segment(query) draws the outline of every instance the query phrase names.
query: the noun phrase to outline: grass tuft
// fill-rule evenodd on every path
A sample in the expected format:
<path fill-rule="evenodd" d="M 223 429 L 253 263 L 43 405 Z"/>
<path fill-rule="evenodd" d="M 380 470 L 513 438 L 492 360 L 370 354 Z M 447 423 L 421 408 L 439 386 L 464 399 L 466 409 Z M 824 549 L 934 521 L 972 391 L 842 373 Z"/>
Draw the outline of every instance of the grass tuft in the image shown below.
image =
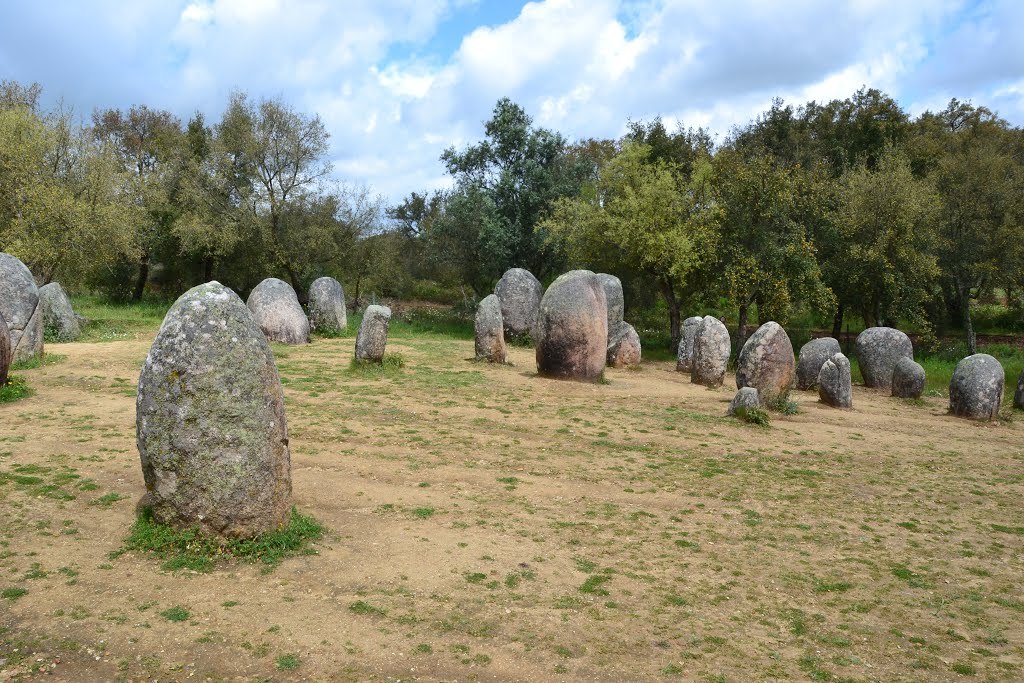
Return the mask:
<path fill-rule="evenodd" d="M 16 401 L 31 396 L 34 392 L 28 385 L 26 380 L 21 376 L 9 375 L 7 384 L 0 388 L 0 403 L 7 403 Z"/>
<path fill-rule="evenodd" d="M 771 419 L 770 415 L 764 408 L 758 407 L 753 407 L 739 406 L 735 412 L 735 416 L 744 422 L 763 427 L 769 427 L 771 423 Z"/>

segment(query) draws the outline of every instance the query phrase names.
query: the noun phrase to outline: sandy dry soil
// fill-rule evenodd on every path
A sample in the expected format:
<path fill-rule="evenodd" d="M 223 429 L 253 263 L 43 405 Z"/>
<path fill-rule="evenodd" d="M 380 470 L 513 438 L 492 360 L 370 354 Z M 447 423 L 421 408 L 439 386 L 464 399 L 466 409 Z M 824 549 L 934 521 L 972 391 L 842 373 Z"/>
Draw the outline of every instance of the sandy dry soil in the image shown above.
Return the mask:
<path fill-rule="evenodd" d="M 1020 418 L 984 426 L 948 417 L 941 397 L 913 405 L 856 387 L 853 412 L 827 409 L 810 393 L 796 395 L 800 413 L 762 428 L 723 417 L 732 390 L 698 388 L 666 362 L 645 364 L 641 371 L 608 371 L 608 384 L 586 385 L 536 378 L 530 349 L 512 349 L 513 367 L 473 364 L 471 343 L 426 336 L 395 339 L 388 349 L 402 353 L 406 368 L 376 377 L 349 371 L 352 339 L 320 340 L 304 348 L 275 348 L 286 389 L 296 505 L 331 530 L 314 555 L 288 559 L 268 573 L 249 563 L 227 563 L 206 574 L 161 571 L 159 560 L 135 552 L 109 559 L 127 535 L 143 485 L 135 444 L 134 387 L 150 341 L 51 346 L 63 361 L 23 373 L 38 392 L 28 400 L 0 405 L 0 590 L 0 680 L 634 681 L 764 681 L 787 680 L 918 681 L 1024 680 L 1024 428 Z M 160 616 L 174 606 L 189 611 L 183 622 Z"/>

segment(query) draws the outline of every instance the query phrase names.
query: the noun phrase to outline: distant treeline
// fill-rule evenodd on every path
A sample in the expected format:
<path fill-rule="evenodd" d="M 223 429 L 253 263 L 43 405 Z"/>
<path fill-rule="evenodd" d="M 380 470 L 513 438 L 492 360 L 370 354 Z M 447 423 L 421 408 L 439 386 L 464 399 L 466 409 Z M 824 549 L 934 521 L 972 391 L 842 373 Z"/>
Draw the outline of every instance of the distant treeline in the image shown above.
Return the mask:
<path fill-rule="evenodd" d="M 908 324 L 926 335 L 951 327 L 965 330 L 970 352 L 975 350 L 971 302 L 998 298 L 1018 320 L 1024 311 L 1024 133 L 984 107 L 953 100 L 944 110 L 911 118 L 890 96 L 865 87 L 846 99 L 794 107 L 781 101 L 716 144 L 707 130 L 680 126 L 671 131 L 660 119 L 630 122 L 622 139 L 570 141 L 558 132 L 536 127 L 523 109 L 506 98 L 497 103 L 480 142 L 441 156 L 454 182 L 450 191 L 415 193 L 391 207 L 365 190 L 331 182 L 327 133 L 318 116 L 298 112 L 279 100 L 253 101 L 241 92 L 232 95 L 221 121 L 210 126 L 199 113 L 185 124 L 170 114 L 141 106 L 94 112 L 88 124 L 78 126 L 68 111 L 40 111 L 38 85 L 0 83 L 0 249 L 22 257 L 42 283 L 54 279 L 119 298 L 140 298 L 148 288 L 169 296 L 211 278 L 245 292 L 270 275 L 290 281 L 302 297 L 311 280 L 325 274 L 340 278 L 357 305 L 370 293 L 397 298 L 459 298 L 471 302 L 488 292 L 507 267 L 526 267 L 545 282 L 568 268 L 584 267 L 616 274 L 624 281 L 630 306 L 665 309 L 672 340 L 678 340 L 681 318 L 705 307 L 729 308 L 743 338 L 753 318 L 785 322 L 798 315 L 839 331 L 851 315 L 865 324 Z"/>

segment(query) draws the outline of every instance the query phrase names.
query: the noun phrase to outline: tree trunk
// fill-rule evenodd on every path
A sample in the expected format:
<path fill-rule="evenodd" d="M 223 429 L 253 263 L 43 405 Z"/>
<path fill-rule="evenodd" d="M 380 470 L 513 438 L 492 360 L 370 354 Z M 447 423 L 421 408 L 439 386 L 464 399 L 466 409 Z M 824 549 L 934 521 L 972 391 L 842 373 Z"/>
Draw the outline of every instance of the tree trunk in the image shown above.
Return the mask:
<path fill-rule="evenodd" d="M 667 282 L 662 282 L 662 293 L 669 310 L 670 320 L 671 350 L 677 350 L 681 337 L 680 304 L 678 299 L 671 284 Z"/>
<path fill-rule="evenodd" d="M 748 313 L 749 303 L 744 303 L 739 306 L 739 315 L 736 347 L 737 351 L 742 349 L 747 337 L 748 317 Z"/>
<path fill-rule="evenodd" d="M 362 272 L 357 270 L 354 293 L 354 298 L 352 304 L 352 309 L 354 313 L 360 310 L 361 306 L 360 293 Z"/>
<path fill-rule="evenodd" d="M 961 289 L 960 294 L 961 314 L 967 341 L 967 346 L 968 356 L 977 353 L 977 343 L 970 312 L 970 289 Z"/>
<path fill-rule="evenodd" d="M 207 256 L 204 260 L 204 281 L 209 282 L 213 280 L 213 272 L 214 260 L 212 256 Z"/>
<path fill-rule="evenodd" d="M 290 282 L 295 292 L 300 304 L 306 304 L 308 300 L 307 293 L 301 288 L 301 281 L 298 275 L 292 267 L 286 265 L 285 267 L 289 277 Z"/>
<path fill-rule="evenodd" d="M 140 301 L 144 292 L 145 287 L 148 280 L 149 270 L 149 254 L 147 253 L 141 257 L 139 264 L 139 273 L 135 285 L 132 297 L 132 301 Z"/>
<path fill-rule="evenodd" d="M 838 303 L 836 311 L 833 320 L 832 333 L 832 337 L 839 341 L 841 335 L 845 312 L 843 303 Z"/>

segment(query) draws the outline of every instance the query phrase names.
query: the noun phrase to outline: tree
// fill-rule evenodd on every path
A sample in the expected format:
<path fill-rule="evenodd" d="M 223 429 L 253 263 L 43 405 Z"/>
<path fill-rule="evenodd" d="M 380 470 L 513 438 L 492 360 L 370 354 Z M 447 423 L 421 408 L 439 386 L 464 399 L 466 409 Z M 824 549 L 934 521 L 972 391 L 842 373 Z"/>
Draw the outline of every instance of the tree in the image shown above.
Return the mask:
<path fill-rule="evenodd" d="M 442 211 L 429 225 L 425 233 L 427 250 L 442 280 L 467 284 L 479 298 L 492 288 L 494 281 L 509 262 L 514 246 L 514 236 L 507 231 L 495 202 L 486 191 L 472 184 L 466 184 L 447 195 Z"/>

